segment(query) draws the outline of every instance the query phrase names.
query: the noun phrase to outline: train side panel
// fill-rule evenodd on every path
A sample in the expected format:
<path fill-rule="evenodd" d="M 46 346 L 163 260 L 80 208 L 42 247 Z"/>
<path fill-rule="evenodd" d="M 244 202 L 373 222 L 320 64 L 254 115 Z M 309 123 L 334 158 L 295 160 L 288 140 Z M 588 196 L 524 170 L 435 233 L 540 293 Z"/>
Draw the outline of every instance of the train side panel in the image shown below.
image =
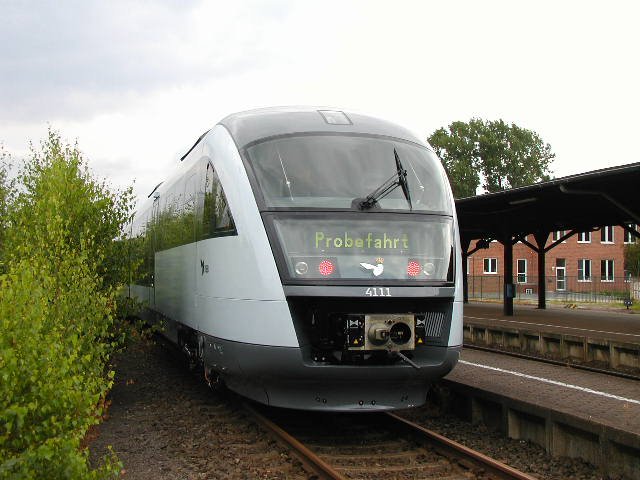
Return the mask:
<path fill-rule="evenodd" d="M 196 306 L 197 330 L 207 335 L 223 339 L 251 344 L 268 345 L 276 347 L 298 347 L 298 342 L 271 249 L 247 176 L 235 143 L 224 127 L 216 126 L 204 140 L 202 155 L 210 159 L 221 181 L 237 230 L 237 235 L 208 239 L 197 243 L 198 264 L 206 266 L 196 274 Z"/>

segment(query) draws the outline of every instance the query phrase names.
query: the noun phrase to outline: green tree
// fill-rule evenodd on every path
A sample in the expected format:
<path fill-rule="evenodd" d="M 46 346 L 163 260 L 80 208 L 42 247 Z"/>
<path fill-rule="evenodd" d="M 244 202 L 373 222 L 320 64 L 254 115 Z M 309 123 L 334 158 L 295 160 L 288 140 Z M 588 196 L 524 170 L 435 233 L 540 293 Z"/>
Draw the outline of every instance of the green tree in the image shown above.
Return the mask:
<path fill-rule="evenodd" d="M 636 243 L 625 245 L 624 250 L 624 267 L 626 271 L 630 273 L 634 277 L 640 277 L 640 243 Z"/>
<path fill-rule="evenodd" d="M 454 122 L 446 128 L 441 128 L 432 133 L 428 140 L 440 158 L 449 177 L 455 197 L 462 198 L 475 195 L 482 179 L 482 187 L 488 192 L 495 192 L 548 180 L 550 179 L 550 165 L 555 155 L 551 151 L 550 145 L 544 143 L 537 133 L 520 127 L 514 124 L 508 125 L 503 120 L 491 121 L 472 119 L 468 122 Z"/>

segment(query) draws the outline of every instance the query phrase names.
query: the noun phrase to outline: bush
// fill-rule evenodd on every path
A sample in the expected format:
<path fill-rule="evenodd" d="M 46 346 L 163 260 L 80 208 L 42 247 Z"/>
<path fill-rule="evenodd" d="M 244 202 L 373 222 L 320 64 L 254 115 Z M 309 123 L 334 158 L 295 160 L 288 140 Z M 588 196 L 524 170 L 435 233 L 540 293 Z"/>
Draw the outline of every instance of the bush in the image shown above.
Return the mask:
<path fill-rule="evenodd" d="M 58 252 L 50 247 L 58 243 L 63 244 L 72 253 L 85 252 L 106 288 L 117 286 L 127 279 L 129 265 L 125 242 L 113 241 L 124 236 L 124 227 L 131 219 L 133 212 L 133 195 L 131 187 L 124 191 L 111 191 L 105 182 L 96 180 L 90 173 L 79 149 L 63 143 L 57 133 L 49 131 L 48 138 L 43 142 L 40 150 L 31 147 L 31 157 L 26 163 L 18 180 L 19 191 L 9 216 L 12 227 L 7 230 L 6 247 L 8 258 L 29 258 L 34 249 L 39 251 L 55 262 Z"/>
<path fill-rule="evenodd" d="M 8 177 L 8 170 L 10 167 L 9 156 L 0 145 L 0 274 L 4 273 L 4 260 L 3 256 L 4 248 L 4 238 L 8 220 L 7 211 L 8 213 L 8 207 L 11 202 L 12 187 L 12 183 Z"/>
<path fill-rule="evenodd" d="M 117 290 L 127 279 L 127 257 L 123 253 L 126 242 L 118 242 L 132 210 L 132 191 L 111 192 L 103 182 L 97 182 L 89 173 L 77 147 L 64 146 L 56 133 L 50 132 L 39 153 L 34 150 L 17 182 L 18 192 L 8 209 L 4 250 L 7 271 L 0 279 L 0 478 L 24 479 L 41 478 L 104 478 L 117 476 L 120 466 L 114 456 L 105 459 L 101 468 L 91 469 L 87 451 L 81 449 L 81 442 L 90 426 L 99 422 L 103 412 L 104 398 L 112 384 L 113 373 L 107 368 L 110 355 L 117 344 L 115 313 L 117 309 Z"/>

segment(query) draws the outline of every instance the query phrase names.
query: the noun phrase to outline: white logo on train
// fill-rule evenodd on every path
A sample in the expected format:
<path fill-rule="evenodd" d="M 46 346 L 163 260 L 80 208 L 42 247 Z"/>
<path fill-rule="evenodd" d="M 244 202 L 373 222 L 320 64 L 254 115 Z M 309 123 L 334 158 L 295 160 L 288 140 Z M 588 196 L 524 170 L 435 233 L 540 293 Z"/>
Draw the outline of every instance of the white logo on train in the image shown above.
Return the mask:
<path fill-rule="evenodd" d="M 384 259 L 382 258 L 377 258 L 376 260 L 377 264 L 375 265 L 370 264 L 365 262 L 361 262 L 360 264 L 363 268 L 372 272 L 375 277 L 379 276 L 383 273 L 384 269 L 384 264 L 383 266 Z"/>

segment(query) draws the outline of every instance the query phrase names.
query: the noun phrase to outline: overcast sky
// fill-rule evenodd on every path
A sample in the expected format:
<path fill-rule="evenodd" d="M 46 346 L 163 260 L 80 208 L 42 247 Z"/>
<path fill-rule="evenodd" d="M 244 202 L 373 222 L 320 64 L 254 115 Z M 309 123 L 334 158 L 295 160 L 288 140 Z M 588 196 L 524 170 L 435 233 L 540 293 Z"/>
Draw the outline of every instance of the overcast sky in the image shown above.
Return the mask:
<path fill-rule="evenodd" d="M 18 160 L 27 153 L 29 140 L 36 143 L 45 137 L 49 124 L 71 142 L 77 140 L 95 173 L 120 188 L 135 183 L 136 194 L 145 196 L 173 167 L 198 136 L 228 114 L 256 107 L 280 105 L 321 105 L 372 114 L 400 123 L 424 139 L 436 129 L 457 120 L 501 118 L 537 132 L 558 156 L 552 166 L 555 177 L 640 161 L 637 144 L 640 106 L 640 2 L 630 1 L 437 1 L 216 1 L 0 1 L 0 144 Z"/>

